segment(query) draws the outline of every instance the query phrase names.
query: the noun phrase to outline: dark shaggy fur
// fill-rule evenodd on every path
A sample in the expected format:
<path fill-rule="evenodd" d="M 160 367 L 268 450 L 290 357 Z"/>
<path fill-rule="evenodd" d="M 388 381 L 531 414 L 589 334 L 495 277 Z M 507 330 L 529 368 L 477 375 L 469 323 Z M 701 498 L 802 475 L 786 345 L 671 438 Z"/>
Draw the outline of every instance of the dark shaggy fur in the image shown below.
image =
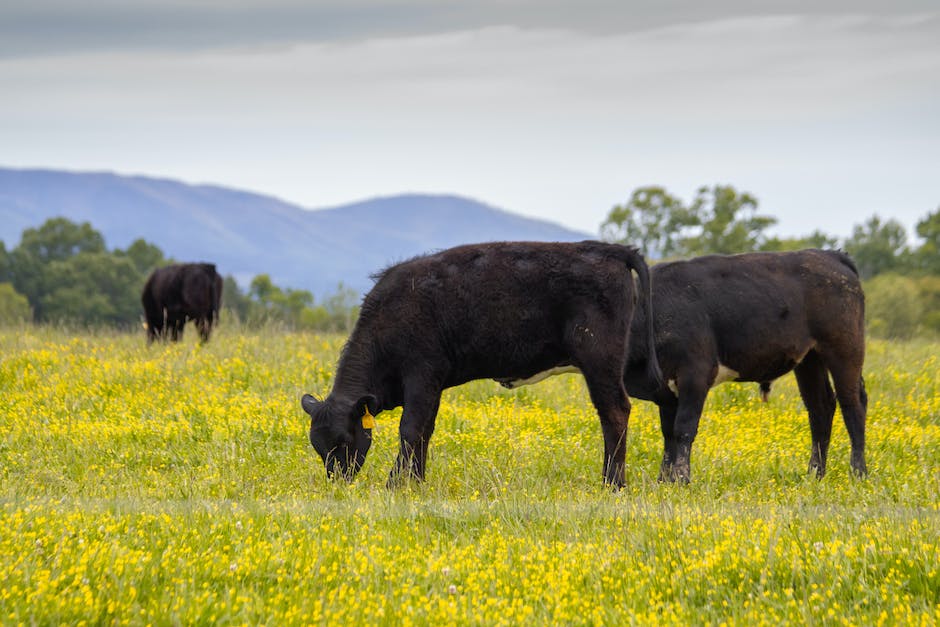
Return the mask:
<path fill-rule="evenodd" d="M 371 439 L 371 415 L 402 405 L 399 455 L 389 479 L 393 483 L 404 473 L 421 480 L 425 474 L 428 446 L 434 427 L 442 390 L 477 378 L 521 379 L 558 366 L 574 366 L 583 372 L 593 402 L 599 414 L 604 438 L 604 479 L 612 485 L 623 485 L 624 443 L 630 406 L 622 381 L 636 291 L 631 269 L 638 274 L 641 297 L 647 310 L 651 307 L 648 269 L 641 255 L 633 248 L 595 242 L 569 243 L 508 242 L 462 246 L 395 265 L 382 272 L 362 306 L 360 317 L 340 357 L 332 393 L 322 402 L 306 394 L 301 403 L 311 417 L 310 441 L 323 459 L 328 473 L 352 478 L 364 462 Z M 647 378 L 658 380 L 659 372 L 654 354 L 644 359 Z M 513 454 L 513 442 L 493 443 L 505 455 Z"/>
<path fill-rule="evenodd" d="M 158 338 L 165 340 L 169 337 L 173 341 L 180 339 L 187 320 L 194 320 L 203 342 L 208 341 L 212 327 L 218 320 L 223 284 L 223 279 L 217 272 L 214 264 L 206 263 L 175 264 L 156 269 L 148 279 L 143 290 L 142 301 L 146 320 L 148 343 Z"/>
<path fill-rule="evenodd" d="M 629 361 L 624 379 L 629 395 L 658 403 L 664 441 L 661 480 L 690 479 L 690 453 L 709 388 L 716 384 L 720 365 L 732 371 L 732 380 L 760 382 L 762 391 L 769 391 L 770 382 L 793 369 L 808 414 L 812 436 L 811 470 L 821 477 L 825 472 L 834 412 L 838 401 L 851 442 L 851 468 L 861 476 L 867 472 L 864 453 L 867 400 L 862 373 L 864 357 L 864 297 L 855 265 L 843 252 L 806 250 L 797 252 L 744 254 L 729 256 L 706 256 L 691 260 L 655 265 L 652 269 L 655 352 L 668 386 L 661 387 L 646 377 L 646 355 L 651 352 L 645 340 L 649 313 L 642 304 L 634 317 Z"/>

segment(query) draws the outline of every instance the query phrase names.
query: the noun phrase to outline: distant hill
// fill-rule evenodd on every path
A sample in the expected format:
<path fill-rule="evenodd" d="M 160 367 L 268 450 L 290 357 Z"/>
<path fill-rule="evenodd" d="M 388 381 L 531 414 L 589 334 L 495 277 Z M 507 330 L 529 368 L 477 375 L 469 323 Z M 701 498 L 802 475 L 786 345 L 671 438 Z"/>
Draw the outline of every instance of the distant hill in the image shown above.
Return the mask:
<path fill-rule="evenodd" d="M 268 196 L 210 185 L 190 185 L 171 180 L 110 174 L 0 168 L 0 238 L 9 250 L 16 246 L 24 229 L 39 226 L 50 217 L 63 216 L 75 222 L 89 221 L 104 236 L 108 248 L 124 248 L 139 237 L 158 245 L 166 255 L 181 261 L 214 261 L 223 275 L 233 274 L 244 288 L 255 274 L 268 273 L 276 284 L 285 287 L 308 289 L 318 297 L 335 291 L 340 281 L 364 294 L 373 284 L 368 275 L 393 263 L 422 253 L 470 242 L 511 240 L 573 241 L 595 237 L 548 222 L 527 218 L 462 197 L 445 195 L 404 195 L 368 200 L 328 209 L 308 210 Z"/>

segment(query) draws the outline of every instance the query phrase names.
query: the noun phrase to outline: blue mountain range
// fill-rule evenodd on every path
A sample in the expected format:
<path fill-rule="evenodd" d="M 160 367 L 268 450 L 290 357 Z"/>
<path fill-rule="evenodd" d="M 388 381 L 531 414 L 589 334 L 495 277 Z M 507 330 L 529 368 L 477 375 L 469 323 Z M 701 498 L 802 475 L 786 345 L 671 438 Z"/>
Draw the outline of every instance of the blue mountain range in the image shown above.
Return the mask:
<path fill-rule="evenodd" d="M 156 245 L 168 256 L 180 261 L 210 261 L 216 263 L 221 274 L 234 276 L 244 289 L 256 274 L 267 273 L 278 286 L 310 290 L 318 297 L 335 292 L 340 283 L 364 294 L 372 285 L 370 275 L 391 264 L 416 255 L 465 243 L 506 240 L 573 241 L 597 237 L 548 222 L 527 218 L 461 196 L 412 194 L 378 198 L 326 209 L 309 210 L 269 196 L 211 185 L 192 185 L 172 180 L 107 173 L 84 173 L 49 170 L 0 168 L 0 237 L 9 251 L 16 246 L 24 229 L 39 226 L 49 218 L 63 216 L 75 222 L 88 222 L 103 235 L 109 248 L 124 248 L 140 237 Z"/>

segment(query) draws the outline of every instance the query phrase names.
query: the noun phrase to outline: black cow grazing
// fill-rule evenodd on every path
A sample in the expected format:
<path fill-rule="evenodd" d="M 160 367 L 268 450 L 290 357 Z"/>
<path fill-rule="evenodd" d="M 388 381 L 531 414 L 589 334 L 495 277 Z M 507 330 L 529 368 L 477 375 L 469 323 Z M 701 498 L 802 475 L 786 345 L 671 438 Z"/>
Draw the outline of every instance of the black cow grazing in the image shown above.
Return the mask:
<path fill-rule="evenodd" d="M 410 260 L 384 270 L 363 302 L 360 317 L 341 355 L 330 395 L 324 401 L 304 394 L 301 405 L 311 418 L 310 441 L 324 462 L 328 475 L 352 479 L 362 466 L 371 443 L 374 413 L 402 406 L 399 453 L 389 478 L 389 486 L 397 483 L 405 472 L 419 481 L 425 477 L 428 447 L 443 390 L 479 378 L 525 379 L 552 368 L 577 368 L 582 372 L 601 423 L 604 442 L 604 481 L 614 486 L 623 486 L 626 431 L 630 407 L 621 376 L 627 360 L 629 330 L 637 291 L 631 270 L 638 274 L 641 298 L 650 309 L 649 271 L 641 254 L 634 248 L 591 241 L 578 243 L 509 242 L 467 245 Z M 655 356 L 645 359 L 648 379 L 658 380 L 659 372 Z M 648 325 L 648 338 L 652 339 L 652 325 Z"/>
<path fill-rule="evenodd" d="M 148 344 L 158 338 L 166 340 L 168 335 L 173 342 L 181 339 L 186 320 L 194 320 L 202 341 L 208 341 L 212 327 L 218 320 L 223 284 L 223 279 L 217 272 L 214 264 L 204 263 L 191 263 L 172 265 L 156 269 L 147 280 L 142 295 L 142 300 L 146 321 Z"/>
<path fill-rule="evenodd" d="M 812 438 L 810 470 L 820 477 L 824 476 L 834 413 L 838 401 L 851 442 L 851 467 L 858 476 L 867 473 L 864 451 L 867 398 L 862 373 L 864 354 L 864 298 L 856 267 L 846 254 L 833 251 L 807 250 L 797 252 L 744 254 L 728 256 L 707 256 L 685 261 L 657 264 L 652 269 L 655 352 L 667 384 L 663 389 L 645 375 L 647 310 L 640 305 L 633 320 L 630 355 L 624 379 L 629 395 L 658 403 L 664 444 L 660 480 L 690 480 L 690 453 L 709 388 L 727 380 L 759 382 L 763 396 L 770 391 L 770 382 L 793 369 L 808 414 Z"/>

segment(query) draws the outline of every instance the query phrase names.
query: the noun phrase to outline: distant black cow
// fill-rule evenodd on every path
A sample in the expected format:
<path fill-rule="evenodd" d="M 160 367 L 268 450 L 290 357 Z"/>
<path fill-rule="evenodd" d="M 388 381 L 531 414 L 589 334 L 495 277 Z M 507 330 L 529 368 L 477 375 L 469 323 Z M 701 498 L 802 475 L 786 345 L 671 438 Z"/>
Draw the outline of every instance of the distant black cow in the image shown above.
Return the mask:
<path fill-rule="evenodd" d="M 648 268 L 635 248 L 596 242 L 568 243 L 509 242 L 461 246 L 392 266 L 378 276 L 376 285 L 364 299 L 360 317 L 341 355 L 331 393 L 324 401 L 304 394 L 301 405 L 311 417 L 310 440 L 331 476 L 340 475 L 350 480 L 362 466 L 371 443 L 374 413 L 402 406 L 399 453 L 388 482 L 393 486 L 405 472 L 419 480 L 425 477 L 428 444 L 433 432 L 442 390 L 479 378 L 524 379 L 553 368 L 576 367 L 583 373 L 592 400 L 600 417 L 604 441 L 604 480 L 617 487 L 624 483 L 625 438 L 630 408 L 622 379 L 636 288 L 631 270 L 636 271 L 646 310 L 651 307 Z M 645 360 L 650 380 L 660 377 L 654 356 Z M 512 454 L 513 442 L 496 443 L 502 454 Z"/>
<path fill-rule="evenodd" d="M 203 342 L 208 341 L 212 327 L 218 320 L 223 284 L 223 279 L 217 272 L 214 264 L 204 263 L 172 265 L 156 269 L 149 278 L 143 290 L 142 300 L 146 321 L 148 344 L 158 338 L 176 341 L 180 339 L 187 320 L 194 320 Z"/>
<path fill-rule="evenodd" d="M 753 253 L 728 256 L 707 256 L 685 261 L 657 264 L 652 269 L 655 353 L 667 384 L 664 389 L 645 375 L 647 309 L 639 306 L 633 321 L 630 358 L 624 379 L 626 388 L 632 397 L 655 401 L 659 408 L 664 447 L 660 479 L 688 481 L 690 477 L 690 453 L 709 388 L 727 380 L 759 382 L 763 397 L 769 392 L 771 381 L 793 369 L 809 417 L 812 439 L 810 470 L 823 477 L 837 398 L 851 442 L 851 468 L 861 476 L 867 472 L 864 453 L 867 398 L 862 373 L 864 354 L 864 298 L 855 264 L 842 252 L 809 250 L 783 253 Z"/>

